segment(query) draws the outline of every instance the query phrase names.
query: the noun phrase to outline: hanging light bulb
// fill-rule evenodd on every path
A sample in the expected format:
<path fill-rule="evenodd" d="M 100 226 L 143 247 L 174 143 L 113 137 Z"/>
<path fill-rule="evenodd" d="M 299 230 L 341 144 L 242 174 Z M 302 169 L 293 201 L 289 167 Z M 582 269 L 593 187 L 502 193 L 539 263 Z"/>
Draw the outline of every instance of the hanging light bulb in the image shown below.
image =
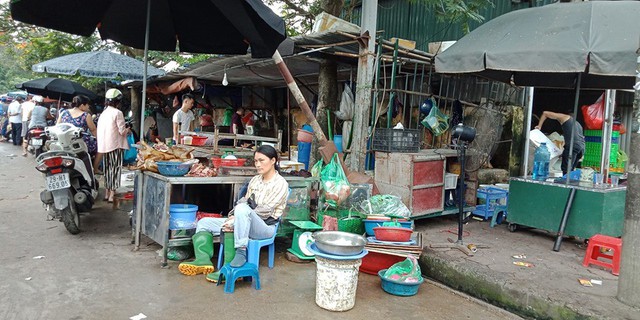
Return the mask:
<path fill-rule="evenodd" d="M 223 78 L 222 83 L 223 86 L 227 86 L 228 84 L 227 75 L 226 68 L 227 70 L 227 65 L 225 65 L 224 70 L 224 74 Z"/>

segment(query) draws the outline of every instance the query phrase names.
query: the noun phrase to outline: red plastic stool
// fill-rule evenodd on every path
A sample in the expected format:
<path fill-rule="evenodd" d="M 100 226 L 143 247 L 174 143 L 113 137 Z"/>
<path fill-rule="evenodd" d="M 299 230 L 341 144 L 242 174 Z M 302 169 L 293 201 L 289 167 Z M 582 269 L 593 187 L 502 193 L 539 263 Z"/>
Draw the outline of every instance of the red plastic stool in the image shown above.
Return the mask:
<path fill-rule="evenodd" d="M 585 254 L 582 266 L 587 267 L 592 264 L 611 269 L 612 274 L 617 276 L 619 275 L 622 240 L 623 239 L 597 234 L 589 239 L 588 247 Z M 613 255 L 604 253 L 602 252 L 601 248 L 613 250 Z M 612 261 L 610 262 L 605 262 L 597 259 L 599 258 L 604 258 Z"/>

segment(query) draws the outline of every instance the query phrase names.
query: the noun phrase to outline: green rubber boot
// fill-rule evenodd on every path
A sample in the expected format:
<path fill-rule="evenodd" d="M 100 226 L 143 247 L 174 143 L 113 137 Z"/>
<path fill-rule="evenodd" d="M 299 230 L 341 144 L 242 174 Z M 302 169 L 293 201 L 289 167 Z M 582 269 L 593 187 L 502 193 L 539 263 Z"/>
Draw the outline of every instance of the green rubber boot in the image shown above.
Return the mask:
<path fill-rule="evenodd" d="M 202 231 L 192 235 L 192 241 L 195 255 L 195 259 L 192 261 L 180 263 L 178 267 L 179 270 L 182 274 L 191 276 L 199 274 L 208 274 L 214 272 L 215 269 L 211 260 L 214 254 L 213 241 L 213 235 L 207 231 Z"/>
<path fill-rule="evenodd" d="M 235 250 L 234 245 L 235 243 L 234 238 L 234 234 L 231 232 L 223 234 L 224 250 L 223 261 L 223 265 L 230 263 L 234 259 L 235 255 Z M 210 273 L 206 275 L 206 281 L 217 283 L 220 273 L 219 269 L 216 272 Z"/>

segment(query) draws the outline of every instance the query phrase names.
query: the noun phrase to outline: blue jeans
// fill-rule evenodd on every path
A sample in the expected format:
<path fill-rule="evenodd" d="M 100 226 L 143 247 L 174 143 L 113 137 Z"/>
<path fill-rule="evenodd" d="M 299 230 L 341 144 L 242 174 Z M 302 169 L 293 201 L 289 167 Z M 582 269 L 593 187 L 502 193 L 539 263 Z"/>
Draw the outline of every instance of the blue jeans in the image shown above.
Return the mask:
<path fill-rule="evenodd" d="M 234 234 L 235 248 L 246 247 L 250 238 L 258 240 L 265 239 L 272 237 L 276 231 L 275 225 L 267 225 L 261 217 L 245 203 L 240 203 L 234 209 Z M 228 219 L 224 218 L 203 218 L 198 221 L 196 232 L 208 231 L 219 236 L 223 223 Z"/>

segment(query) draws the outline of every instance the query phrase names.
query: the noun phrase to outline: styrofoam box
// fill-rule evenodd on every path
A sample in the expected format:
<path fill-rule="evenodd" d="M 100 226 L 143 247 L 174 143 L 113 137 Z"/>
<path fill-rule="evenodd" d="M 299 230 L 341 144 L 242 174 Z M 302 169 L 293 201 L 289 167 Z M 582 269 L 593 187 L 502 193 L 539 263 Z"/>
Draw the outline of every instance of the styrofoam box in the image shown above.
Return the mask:
<path fill-rule="evenodd" d="M 458 176 L 457 174 L 449 173 L 447 172 L 445 175 L 445 190 L 454 189 L 456 189 L 457 186 Z"/>

